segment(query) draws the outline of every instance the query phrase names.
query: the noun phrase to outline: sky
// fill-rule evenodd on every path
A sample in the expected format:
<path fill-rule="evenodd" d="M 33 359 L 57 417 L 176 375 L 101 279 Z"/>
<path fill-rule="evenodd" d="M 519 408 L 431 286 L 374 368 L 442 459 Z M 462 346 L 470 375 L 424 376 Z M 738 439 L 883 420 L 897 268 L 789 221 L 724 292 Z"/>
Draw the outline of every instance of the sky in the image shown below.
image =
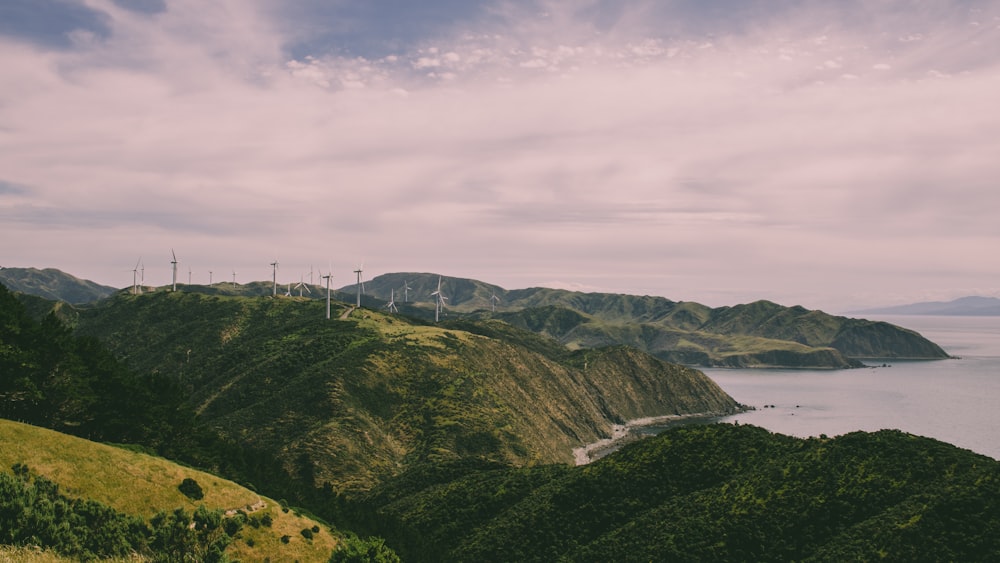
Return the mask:
<path fill-rule="evenodd" d="M 268 280 L 277 259 L 279 283 L 293 283 L 330 267 L 335 288 L 352 283 L 359 263 L 366 279 L 388 272 L 431 272 L 486 281 L 510 289 L 540 286 L 667 297 L 719 306 L 762 300 L 834 311 L 977 295 L 1000 297 L 1000 4 L 973 0 L 619 0 L 364 0 L 0 0 L 0 267 L 51 267 L 116 288 L 131 286 L 134 265 L 141 259 L 147 285 L 170 284 L 172 248 L 183 283 L 229 280 Z"/>

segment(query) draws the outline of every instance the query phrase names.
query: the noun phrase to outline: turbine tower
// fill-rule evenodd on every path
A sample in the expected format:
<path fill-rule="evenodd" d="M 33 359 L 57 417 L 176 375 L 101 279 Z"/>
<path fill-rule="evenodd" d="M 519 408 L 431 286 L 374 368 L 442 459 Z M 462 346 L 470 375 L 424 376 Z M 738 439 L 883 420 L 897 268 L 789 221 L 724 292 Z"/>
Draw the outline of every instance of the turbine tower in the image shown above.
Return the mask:
<path fill-rule="evenodd" d="M 172 291 L 176 292 L 177 265 L 178 263 L 173 249 L 171 249 L 173 259 L 171 263 L 172 265 Z"/>
<path fill-rule="evenodd" d="M 330 319 L 331 298 L 330 285 L 330 280 L 332 276 L 332 269 L 331 272 L 323 277 L 321 272 L 321 278 L 326 280 L 327 297 L 326 304 L 326 319 Z"/>
<path fill-rule="evenodd" d="M 192 283 L 192 270 L 190 266 L 189 267 L 189 276 L 188 285 L 191 285 Z"/>
<path fill-rule="evenodd" d="M 210 278 L 209 285 L 211 286 L 213 282 L 213 271 L 211 270 L 209 270 L 209 274 Z"/>
<path fill-rule="evenodd" d="M 361 296 L 364 289 L 363 286 L 362 280 L 363 264 L 358 266 L 358 269 L 353 272 L 357 274 L 357 300 L 356 304 L 357 308 L 361 308 Z"/>
<path fill-rule="evenodd" d="M 140 259 L 140 285 L 139 289 L 140 293 L 142 292 L 142 288 L 144 285 L 144 263 L 141 262 L 141 257 Z"/>
<path fill-rule="evenodd" d="M 277 296 L 276 276 L 276 272 L 278 265 L 277 259 L 269 265 L 272 266 L 273 274 L 273 297 Z"/>
<path fill-rule="evenodd" d="M 495 312 L 495 308 L 496 304 L 500 301 L 500 298 L 496 296 L 494 291 L 491 296 L 490 300 L 492 311 L 493 312 Z"/>
<path fill-rule="evenodd" d="M 395 304 L 394 301 L 394 289 L 391 289 L 391 295 L 390 300 L 386 306 L 386 307 L 390 312 L 394 312 L 398 313 L 398 309 Z"/>
<path fill-rule="evenodd" d="M 232 274 L 233 282 L 232 280 L 233 288 L 235 289 L 237 285 L 236 280 L 237 273 L 234 269 L 232 272 Z"/>
<path fill-rule="evenodd" d="M 448 299 L 441 293 L 441 276 L 439 276 L 437 290 L 430 295 L 436 296 L 435 322 L 439 322 L 440 313 L 443 309 L 444 301 Z"/>
<path fill-rule="evenodd" d="M 404 287 L 403 285 L 404 293 L 404 303 L 408 303 L 408 292 L 411 288 L 409 287 L 408 283 L 409 282 L 404 280 Z"/>
<path fill-rule="evenodd" d="M 138 288 L 137 279 L 138 271 L 141 261 L 141 256 L 132 271 L 133 273 L 133 295 L 138 294 Z"/>

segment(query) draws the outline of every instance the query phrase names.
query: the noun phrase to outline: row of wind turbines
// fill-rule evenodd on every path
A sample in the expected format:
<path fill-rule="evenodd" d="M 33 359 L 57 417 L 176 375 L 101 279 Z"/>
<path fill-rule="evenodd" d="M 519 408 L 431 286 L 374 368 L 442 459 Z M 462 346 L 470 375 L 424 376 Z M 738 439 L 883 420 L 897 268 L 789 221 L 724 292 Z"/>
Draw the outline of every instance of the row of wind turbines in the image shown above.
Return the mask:
<path fill-rule="evenodd" d="M 442 278 L 439 274 L 436 290 L 430 294 L 434 297 L 435 309 L 435 322 L 439 322 L 441 314 L 448 299 L 443 293 L 441 288 Z M 132 270 L 133 276 L 133 294 L 140 294 L 144 285 L 144 264 L 141 256 Z M 332 277 L 332 265 L 327 274 L 323 275 L 320 270 L 320 278 L 326 281 L 327 298 L 326 309 L 326 318 L 330 319 L 331 301 L 331 292 L 330 281 Z M 356 308 L 361 308 L 361 297 L 364 291 L 364 284 L 362 279 L 363 265 L 359 265 L 353 272 L 357 275 L 357 291 Z M 175 252 L 171 249 L 172 258 L 171 263 L 172 276 L 171 291 L 177 291 L 177 266 L 179 262 Z M 310 284 L 304 284 L 304 275 L 300 278 L 300 282 L 293 287 L 299 291 L 299 296 L 303 297 L 303 290 L 311 294 L 311 288 L 313 271 L 310 266 Z M 277 271 L 280 263 L 276 259 L 269 264 L 272 269 L 272 283 L 273 289 L 272 296 L 277 298 Z M 385 307 L 392 313 L 398 313 L 398 308 L 395 303 L 395 287 L 390 291 L 390 298 Z M 404 302 L 408 302 L 408 294 L 411 289 L 408 281 L 404 281 L 402 289 L 404 293 Z M 495 312 L 496 305 L 501 299 L 493 293 L 490 299 L 491 309 Z M 237 285 L 236 279 L 237 273 L 234 268 L 232 272 L 232 282 L 234 289 Z M 213 285 L 213 271 L 209 269 L 209 285 Z M 188 285 L 191 285 L 192 269 L 188 269 Z M 285 296 L 291 296 L 292 287 L 289 283 Z"/>

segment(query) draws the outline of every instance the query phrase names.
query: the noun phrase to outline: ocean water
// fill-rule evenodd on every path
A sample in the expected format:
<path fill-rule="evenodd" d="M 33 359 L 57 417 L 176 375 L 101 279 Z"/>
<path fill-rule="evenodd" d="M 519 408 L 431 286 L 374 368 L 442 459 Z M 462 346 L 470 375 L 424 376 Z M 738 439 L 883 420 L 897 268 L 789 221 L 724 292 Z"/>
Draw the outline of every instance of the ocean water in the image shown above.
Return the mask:
<path fill-rule="evenodd" d="M 825 435 L 834 436 L 858 430 L 896 429 L 941 440 L 1000 460 L 1000 317 L 901 316 L 870 316 L 873 320 L 882 320 L 914 330 L 942 346 L 954 359 L 931 361 L 902 361 L 868 362 L 873 368 L 827 371 L 760 369 L 703 369 L 705 373 L 740 403 L 753 406 L 756 410 L 721 419 L 760 426 L 779 433 L 802 437 Z"/>

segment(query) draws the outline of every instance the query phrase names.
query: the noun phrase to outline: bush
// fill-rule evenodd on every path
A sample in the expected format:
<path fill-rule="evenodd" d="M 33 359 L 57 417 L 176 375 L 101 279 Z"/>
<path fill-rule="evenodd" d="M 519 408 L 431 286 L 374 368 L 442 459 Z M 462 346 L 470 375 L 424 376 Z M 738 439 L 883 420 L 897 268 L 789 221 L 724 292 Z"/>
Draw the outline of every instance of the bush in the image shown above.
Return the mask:
<path fill-rule="evenodd" d="M 301 530 L 301 535 L 308 540 L 311 540 L 313 537 L 313 533 L 311 529 L 306 528 L 306 529 Z"/>
<path fill-rule="evenodd" d="M 193 500 L 201 500 L 204 496 L 203 490 L 195 480 L 191 478 L 185 478 L 178 487 L 178 488 L 184 495 Z"/>

